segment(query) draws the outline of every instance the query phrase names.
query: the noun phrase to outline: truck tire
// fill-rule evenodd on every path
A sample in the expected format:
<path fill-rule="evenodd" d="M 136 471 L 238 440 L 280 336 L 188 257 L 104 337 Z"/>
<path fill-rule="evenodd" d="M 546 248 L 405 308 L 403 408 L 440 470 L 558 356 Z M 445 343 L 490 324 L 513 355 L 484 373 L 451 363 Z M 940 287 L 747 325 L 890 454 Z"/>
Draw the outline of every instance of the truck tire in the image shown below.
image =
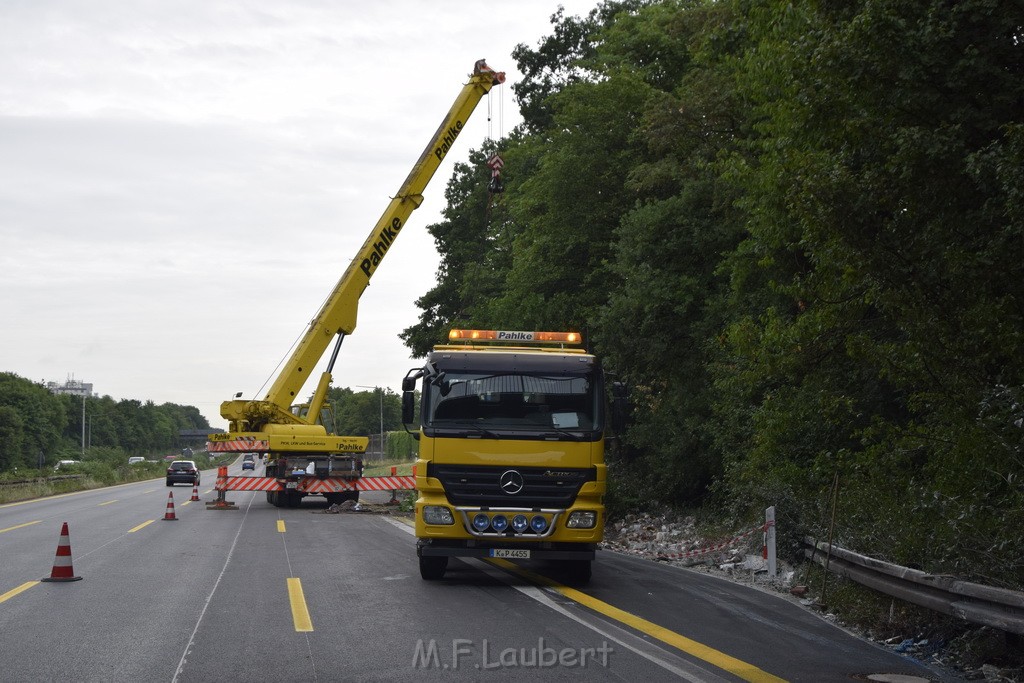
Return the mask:
<path fill-rule="evenodd" d="M 301 505 L 302 495 L 298 491 L 292 490 L 288 490 L 281 493 L 285 498 L 285 506 L 289 508 L 297 508 Z"/>
<path fill-rule="evenodd" d="M 437 557 L 433 556 L 423 557 L 422 555 L 419 559 L 419 565 L 421 578 L 425 580 L 438 580 L 442 579 L 446 570 L 448 562 L 448 557 L 443 556 Z"/>
<path fill-rule="evenodd" d="M 590 582 L 592 575 L 592 560 L 568 560 L 563 562 L 563 568 L 566 575 L 566 579 L 570 586 L 586 586 Z"/>

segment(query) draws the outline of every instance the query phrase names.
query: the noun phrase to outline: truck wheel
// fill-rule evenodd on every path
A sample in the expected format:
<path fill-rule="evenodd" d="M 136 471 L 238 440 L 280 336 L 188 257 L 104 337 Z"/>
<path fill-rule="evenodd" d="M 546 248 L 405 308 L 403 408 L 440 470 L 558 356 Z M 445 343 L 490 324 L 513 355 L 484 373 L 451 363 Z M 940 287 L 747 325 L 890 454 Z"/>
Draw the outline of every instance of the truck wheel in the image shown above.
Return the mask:
<path fill-rule="evenodd" d="M 302 497 L 298 491 L 290 490 L 284 493 L 285 497 L 285 505 L 289 508 L 297 508 L 300 506 Z"/>
<path fill-rule="evenodd" d="M 567 580 L 571 585 L 578 586 L 585 586 L 590 582 L 592 575 L 592 561 L 588 560 L 569 560 L 564 562 L 563 566 L 565 571 Z"/>
<path fill-rule="evenodd" d="M 437 557 L 433 556 L 423 557 L 419 557 L 419 565 L 421 578 L 425 580 L 439 580 L 443 578 L 448 562 L 448 557 L 444 556 Z"/>

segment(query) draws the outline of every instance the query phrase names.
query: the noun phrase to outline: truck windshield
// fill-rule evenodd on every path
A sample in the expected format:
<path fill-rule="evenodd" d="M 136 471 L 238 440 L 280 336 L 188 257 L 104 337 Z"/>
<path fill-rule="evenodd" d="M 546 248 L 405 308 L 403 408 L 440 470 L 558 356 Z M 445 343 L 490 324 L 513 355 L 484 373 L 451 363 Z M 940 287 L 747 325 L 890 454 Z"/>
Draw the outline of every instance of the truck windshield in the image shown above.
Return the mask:
<path fill-rule="evenodd" d="M 438 385 L 428 384 L 426 414 L 428 426 L 435 428 L 491 429 L 557 433 L 601 430 L 600 396 L 589 376 L 556 376 L 525 374 L 483 374 L 446 372 L 444 379 Z"/>

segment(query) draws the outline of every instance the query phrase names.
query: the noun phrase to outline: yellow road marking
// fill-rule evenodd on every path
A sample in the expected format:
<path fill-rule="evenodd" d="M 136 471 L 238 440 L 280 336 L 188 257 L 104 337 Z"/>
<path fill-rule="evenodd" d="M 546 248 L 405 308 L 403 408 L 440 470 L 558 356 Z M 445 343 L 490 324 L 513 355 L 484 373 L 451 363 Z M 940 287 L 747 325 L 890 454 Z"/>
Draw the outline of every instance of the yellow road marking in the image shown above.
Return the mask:
<path fill-rule="evenodd" d="M 141 529 L 154 522 L 156 520 L 149 520 L 129 530 L 127 533 L 132 533 L 137 531 Z"/>
<path fill-rule="evenodd" d="M 187 506 L 191 501 L 190 499 L 188 500 L 186 500 L 181 503 L 180 506 L 181 507 Z"/>
<path fill-rule="evenodd" d="M 286 529 L 284 520 L 277 520 L 277 531 L 281 533 L 285 533 Z"/>
<path fill-rule="evenodd" d="M 300 578 L 288 578 L 287 581 L 289 596 L 294 625 L 297 632 L 310 632 L 314 631 L 305 600 Z"/>
<path fill-rule="evenodd" d="M 103 506 L 108 505 L 119 501 L 116 499 L 108 501 L 107 501 L 103 503 L 99 504 L 99 506 Z"/>
<path fill-rule="evenodd" d="M 1 595 L 0 596 L 0 604 L 19 594 L 40 583 L 39 581 L 29 581 L 16 588 L 9 591 Z"/>
<path fill-rule="evenodd" d="M 36 521 L 25 523 L 7 528 L 3 529 L 0 529 L 0 533 L 2 533 L 13 530 L 29 526 L 40 523 L 43 520 L 36 520 Z"/>
<path fill-rule="evenodd" d="M 688 638 L 640 617 L 615 607 L 584 593 L 519 567 L 509 561 L 498 559 L 488 559 L 491 563 L 513 572 L 535 583 L 549 587 L 570 599 L 610 618 L 627 625 L 658 640 L 752 683 L 785 683 L 785 679 L 781 679 L 750 664 Z"/>

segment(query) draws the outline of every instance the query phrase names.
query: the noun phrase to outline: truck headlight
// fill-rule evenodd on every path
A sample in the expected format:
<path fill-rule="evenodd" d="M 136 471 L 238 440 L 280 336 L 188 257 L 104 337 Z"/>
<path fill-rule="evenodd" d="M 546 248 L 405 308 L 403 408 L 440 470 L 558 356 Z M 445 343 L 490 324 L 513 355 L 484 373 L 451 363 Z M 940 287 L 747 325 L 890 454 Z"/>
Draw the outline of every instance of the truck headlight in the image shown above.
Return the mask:
<path fill-rule="evenodd" d="M 569 516 L 566 523 L 567 528 L 580 529 L 588 529 L 593 528 L 596 524 L 596 512 L 592 511 L 574 511 Z"/>
<path fill-rule="evenodd" d="M 424 523 L 432 525 L 450 525 L 454 523 L 454 519 L 450 509 L 444 506 L 428 506 L 423 507 L 422 512 Z"/>
<path fill-rule="evenodd" d="M 479 513 L 472 519 L 472 526 L 479 532 L 485 531 L 490 525 L 490 519 L 485 513 Z"/>

